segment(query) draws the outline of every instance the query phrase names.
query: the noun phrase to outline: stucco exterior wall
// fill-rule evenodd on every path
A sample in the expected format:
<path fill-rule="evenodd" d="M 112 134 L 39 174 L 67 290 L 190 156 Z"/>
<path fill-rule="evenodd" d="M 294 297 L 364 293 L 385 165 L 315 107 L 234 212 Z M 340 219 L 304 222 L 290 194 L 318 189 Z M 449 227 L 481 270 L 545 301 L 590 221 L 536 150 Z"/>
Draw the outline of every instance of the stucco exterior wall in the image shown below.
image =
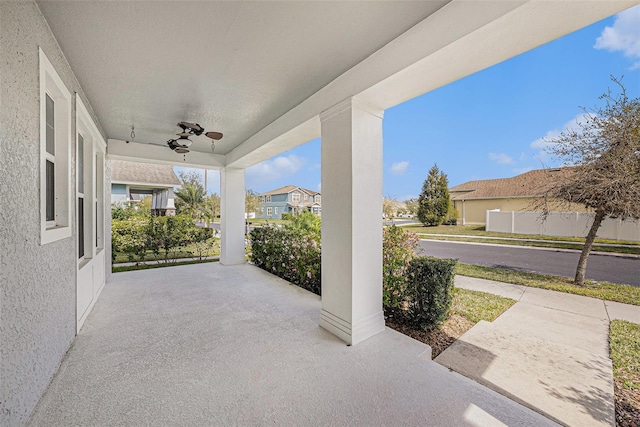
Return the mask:
<path fill-rule="evenodd" d="M 0 2 L 0 169 L 2 176 L 0 183 L 0 198 L 3 202 L 0 215 L 0 426 L 24 426 L 59 366 L 76 333 L 76 256 L 75 215 L 71 215 L 73 236 L 44 245 L 40 245 L 40 205 L 39 184 L 40 180 L 39 87 L 39 45 L 45 53 L 71 93 L 78 92 L 92 115 L 90 105 L 35 2 Z M 75 136 L 75 107 L 72 113 L 72 131 Z M 75 169 L 72 162 L 71 173 L 75 177 Z M 71 198 L 76 193 L 73 186 Z"/>
<path fill-rule="evenodd" d="M 462 223 L 463 215 L 465 220 L 464 224 L 469 225 L 485 225 L 486 221 L 486 211 L 498 209 L 502 211 L 510 211 L 521 212 L 534 210 L 532 206 L 533 199 L 529 198 L 498 198 L 494 199 L 475 199 L 465 200 L 463 210 L 463 202 L 459 200 L 455 200 L 455 207 L 458 213 L 459 224 Z M 573 204 L 562 209 L 558 206 L 551 206 L 556 210 L 561 210 L 565 209 L 576 212 L 584 212 L 588 211 L 583 206 Z"/>

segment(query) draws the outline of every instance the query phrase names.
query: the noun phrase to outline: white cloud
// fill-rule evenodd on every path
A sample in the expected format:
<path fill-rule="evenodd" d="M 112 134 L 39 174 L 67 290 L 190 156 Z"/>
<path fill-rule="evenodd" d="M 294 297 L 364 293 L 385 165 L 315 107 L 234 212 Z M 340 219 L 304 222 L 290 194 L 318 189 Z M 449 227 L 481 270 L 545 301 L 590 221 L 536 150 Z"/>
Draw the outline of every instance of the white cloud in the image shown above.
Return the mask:
<path fill-rule="evenodd" d="M 508 155 L 504 153 L 489 153 L 489 159 L 499 164 L 512 164 L 513 162 L 513 158 Z"/>
<path fill-rule="evenodd" d="M 257 164 L 251 167 L 246 169 L 247 189 L 257 185 L 262 186 L 274 181 L 294 174 L 301 169 L 305 162 L 304 158 L 292 154 L 287 156 L 280 156 L 273 159 L 267 160 Z"/>
<path fill-rule="evenodd" d="M 581 113 L 571 120 L 566 123 L 562 128 L 558 129 L 549 130 L 544 136 L 533 141 L 530 145 L 531 148 L 538 151 L 534 155 L 534 157 L 542 162 L 548 158 L 548 154 L 547 150 L 553 143 L 552 141 L 558 138 L 562 132 L 566 132 L 577 131 L 581 129 L 581 124 L 585 123 L 589 115 L 585 113 Z"/>
<path fill-rule="evenodd" d="M 607 50 L 611 52 L 622 51 L 625 57 L 630 58 L 636 62 L 631 66 L 631 69 L 640 68 L 640 6 L 636 6 L 620 13 L 616 17 L 613 26 L 609 27 L 605 27 L 601 34 L 596 40 L 594 48 Z"/>
<path fill-rule="evenodd" d="M 397 162 L 392 164 L 390 168 L 390 172 L 394 175 L 403 175 L 406 171 L 409 165 L 409 162 L 405 161 L 400 161 L 402 162 Z"/>

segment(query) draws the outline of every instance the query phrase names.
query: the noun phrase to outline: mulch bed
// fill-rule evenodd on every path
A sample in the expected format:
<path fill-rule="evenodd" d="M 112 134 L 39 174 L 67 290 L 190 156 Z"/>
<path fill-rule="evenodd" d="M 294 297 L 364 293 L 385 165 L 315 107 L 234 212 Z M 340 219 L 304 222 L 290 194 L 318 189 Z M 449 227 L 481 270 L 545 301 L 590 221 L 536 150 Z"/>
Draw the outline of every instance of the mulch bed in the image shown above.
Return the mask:
<path fill-rule="evenodd" d="M 614 382 L 616 417 L 616 427 L 640 427 L 640 390 L 627 390 L 623 385 L 618 382 Z"/>
<path fill-rule="evenodd" d="M 453 313 L 441 326 L 430 331 L 424 331 L 416 328 L 401 318 L 395 317 L 386 317 L 386 326 L 417 340 L 429 345 L 432 349 L 432 357 L 435 358 L 466 332 L 474 326 L 474 323 L 462 316 Z"/>

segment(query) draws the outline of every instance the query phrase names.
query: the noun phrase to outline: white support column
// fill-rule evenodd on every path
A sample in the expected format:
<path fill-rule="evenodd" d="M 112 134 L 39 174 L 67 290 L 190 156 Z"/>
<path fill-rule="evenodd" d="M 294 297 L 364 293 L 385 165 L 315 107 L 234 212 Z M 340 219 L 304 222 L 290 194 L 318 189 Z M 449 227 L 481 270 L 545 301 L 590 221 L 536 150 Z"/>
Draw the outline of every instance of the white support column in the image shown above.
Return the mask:
<path fill-rule="evenodd" d="M 222 168 L 221 173 L 221 253 L 220 262 L 225 265 L 243 264 L 246 260 L 244 243 L 245 239 L 245 180 L 244 169 L 234 168 Z"/>
<path fill-rule="evenodd" d="M 322 307 L 320 325 L 348 343 L 355 344 L 384 330 L 384 318 L 382 308 L 382 123 L 383 111 L 374 109 L 353 99 L 348 99 L 321 114 L 322 196 Z"/>

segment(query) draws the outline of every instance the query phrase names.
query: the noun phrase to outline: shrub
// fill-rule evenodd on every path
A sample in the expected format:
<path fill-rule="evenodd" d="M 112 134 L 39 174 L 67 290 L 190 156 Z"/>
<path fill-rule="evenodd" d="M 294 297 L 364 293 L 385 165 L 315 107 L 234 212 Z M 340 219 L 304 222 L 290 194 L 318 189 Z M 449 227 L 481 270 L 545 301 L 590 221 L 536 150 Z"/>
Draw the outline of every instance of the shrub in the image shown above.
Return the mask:
<path fill-rule="evenodd" d="M 289 230 L 295 234 L 304 236 L 307 238 L 312 239 L 319 243 L 321 239 L 321 217 L 318 216 L 308 211 L 304 211 L 292 217 L 289 222 L 284 225 L 285 229 Z"/>
<path fill-rule="evenodd" d="M 321 256 L 319 238 L 317 241 L 313 233 L 300 232 L 298 228 L 279 228 L 272 225 L 253 229 L 250 234 L 251 246 L 251 260 L 255 265 L 292 283 L 319 295 L 321 291 Z"/>
<path fill-rule="evenodd" d="M 148 248 L 158 257 L 162 251 L 164 261 L 168 262 L 176 258 L 178 250 L 192 242 L 194 235 L 202 234 L 197 229 L 191 217 L 184 214 L 173 216 L 156 216 L 148 218 L 147 231 L 147 240 Z"/>
<path fill-rule="evenodd" d="M 411 299 L 408 305 L 408 314 L 412 323 L 423 330 L 430 330 L 440 325 L 447 317 L 452 304 L 455 269 L 458 260 L 452 259 L 441 259 L 433 257 L 417 257 L 410 261 L 407 273 L 408 288 L 411 295 Z"/>
<path fill-rule="evenodd" d="M 144 260 L 148 251 L 152 251 L 158 259 L 162 253 L 162 257 L 166 263 L 179 255 L 179 249 L 191 243 L 206 242 L 210 235 L 210 230 L 197 227 L 189 216 L 184 215 L 159 217 L 134 215 L 124 219 L 112 219 L 112 258 L 115 262 L 115 257 L 118 252 L 124 253 L 130 262 Z"/>
<path fill-rule="evenodd" d="M 294 214 L 286 212 L 288 213 L 282 213 L 281 215 L 281 219 L 284 220 L 291 220 L 293 217 L 293 215 Z"/>
<path fill-rule="evenodd" d="M 147 249 L 147 236 L 146 229 L 149 218 L 142 216 L 133 216 L 126 219 L 116 219 L 112 220 L 112 260 L 115 260 L 116 252 L 120 252 L 125 253 L 130 262 L 142 259 Z"/>
<path fill-rule="evenodd" d="M 407 291 L 406 273 L 409 263 L 414 256 L 419 246 L 419 239 L 417 234 L 408 232 L 400 228 L 394 225 L 383 229 L 383 305 L 387 311 L 400 308 L 408 298 Z"/>

